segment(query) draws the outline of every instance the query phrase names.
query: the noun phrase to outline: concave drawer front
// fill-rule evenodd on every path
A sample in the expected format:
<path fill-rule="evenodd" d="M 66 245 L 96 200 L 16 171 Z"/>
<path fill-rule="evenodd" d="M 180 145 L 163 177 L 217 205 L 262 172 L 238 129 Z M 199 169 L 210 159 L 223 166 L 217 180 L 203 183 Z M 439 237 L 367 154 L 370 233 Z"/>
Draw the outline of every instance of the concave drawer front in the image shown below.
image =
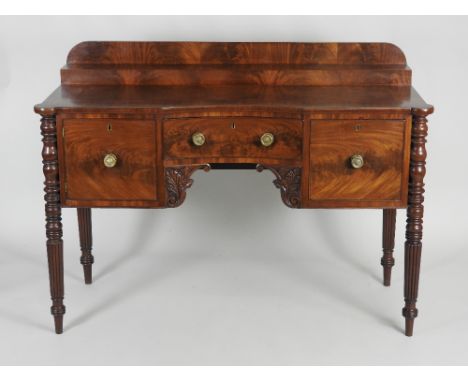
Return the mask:
<path fill-rule="evenodd" d="M 309 199 L 317 201 L 349 201 L 351 207 L 356 202 L 383 202 L 387 201 L 396 206 L 404 205 L 406 201 L 410 133 L 409 126 L 405 120 L 336 120 L 320 121 L 311 121 L 310 140 Z"/>
<path fill-rule="evenodd" d="M 229 160 L 229 158 L 243 158 L 247 159 L 264 158 L 276 160 L 290 160 L 300 162 L 302 157 L 302 120 L 275 118 L 213 118 L 196 118 L 166 119 L 163 124 L 164 146 L 164 159 L 171 160 L 202 158 L 212 162 Z"/>
<path fill-rule="evenodd" d="M 63 123 L 66 188 L 66 199 L 83 200 L 153 200 L 157 199 L 156 178 L 156 157 L 155 122 L 147 120 L 100 119 L 65 119 Z"/>

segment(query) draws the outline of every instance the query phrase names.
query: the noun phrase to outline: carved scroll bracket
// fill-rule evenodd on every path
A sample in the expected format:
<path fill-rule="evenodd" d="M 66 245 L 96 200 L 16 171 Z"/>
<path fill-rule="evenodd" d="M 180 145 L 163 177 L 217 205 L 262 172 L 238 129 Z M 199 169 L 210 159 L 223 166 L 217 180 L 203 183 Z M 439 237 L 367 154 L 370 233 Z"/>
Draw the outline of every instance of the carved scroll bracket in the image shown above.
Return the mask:
<path fill-rule="evenodd" d="M 193 182 L 191 175 L 197 170 L 203 170 L 207 173 L 210 169 L 210 164 L 204 164 L 202 165 L 174 167 L 169 167 L 165 169 L 165 176 L 167 196 L 166 203 L 166 207 L 178 207 L 184 202 L 186 195 L 186 190 L 192 186 Z"/>
<path fill-rule="evenodd" d="M 276 177 L 273 183 L 276 187 L 280 189 L 283 202 L 290 208 L 300 208 L 301 204 L 301 168 L 293 167 L 269 167 L 259 164 L 258 164 L 256 168 L 259 173 L 266 169 L 270 170 Z"/>

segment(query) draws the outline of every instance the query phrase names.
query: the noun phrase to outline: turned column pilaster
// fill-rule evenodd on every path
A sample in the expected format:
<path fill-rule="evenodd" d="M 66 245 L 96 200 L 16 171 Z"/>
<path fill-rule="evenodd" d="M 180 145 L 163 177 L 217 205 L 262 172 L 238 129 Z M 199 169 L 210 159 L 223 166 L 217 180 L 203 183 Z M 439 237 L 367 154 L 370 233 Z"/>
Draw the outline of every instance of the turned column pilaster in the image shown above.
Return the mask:
<path fill-rule="evenodd" d="M 418 290 L 422 244 L 424 203 L 424 179 L 426 172 L 426 139 L 428 131 L 426 116 L 432 112 L 432 107 L 428 109 L 412 109 L 413 121 L 412 120 L 411 142 L 410 165 L 408 198 L 405 252 L 405 262 L 404 293 L 405 305 L 402 312 L 405 319 L 405 335 L 412 336 L 413 332 L 414 320 L 418 314 L 416 303 L 418 295 Z"/>
<path fill-rule="evenodd" d="M 55 116 L 51 115 L 41 117 L 41 130 L 43 146 L 42 154 L 43 162 L 43 172 L 45 177 L 44 188 L 45 195 L 44 197 L 45 203 L 47 250 L 50 284 L 50 290 L 52 302 L 51 312 L 54 317 L 56 334 L 60 334 L 63 330 L 63 316 L 65 313 L 65 306 L 63 305 L 64 293 L 63 260 L 63 249 L 60 196 L 60 189 L 58 159 L 57 140 Z"/>

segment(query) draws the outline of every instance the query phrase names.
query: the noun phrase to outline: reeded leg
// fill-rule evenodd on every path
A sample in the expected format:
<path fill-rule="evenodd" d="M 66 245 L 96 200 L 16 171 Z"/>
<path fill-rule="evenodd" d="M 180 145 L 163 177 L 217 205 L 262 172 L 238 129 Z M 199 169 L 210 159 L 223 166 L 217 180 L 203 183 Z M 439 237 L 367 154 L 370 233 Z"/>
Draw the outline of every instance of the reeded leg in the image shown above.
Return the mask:
<path fill-rule="evenodd" d="M 405 250 L 405 273 L 404 288 L 405 306 L 402 312 L 405 319 L 405 333 L 408 337 L 413 335 L 414 320 L 418 314 L 416 304 L 418 293 L 419 276 L 422 244 L 424 188 L 425 164 L 427 154 L 425 147 L 427 132 L 427 121 L 425 117 L 432 112 L 432 108 L 427 109 L 412 109 L 413 121 L 411 137 L 410 171 L 408 197 L 407 220 Z"/>
<path fill-rule="evenodd" d="M 92 284 L 92 265 L 94 262 L 94 258 L 92 254 L 92 231 L 91 208 L 77 208 L 77 212 L 79 229 L 79 233 L 81 250 L 82 254 L 80 258 L 80 261 L 83 266 L 85 284 Z"/>
<path fill-rule="evenodd" d="M 65 306 L 63 305 L 64 293 L 62 225 L 61 220 L 60 189 L 58 166 L 57 147 L 55 120 L 55 116 L 44 116 L 41 121 L 41 131 L 43 138 L 43 148 L 42 152 L 43 162 L 43 170 L 45 178 L 45 197 L 46 228 L 47 244 L 47 250 L 49 270 L 50 288 L 52 303 L 51 312 L 54 317 L 56 334 L 63 333 L 63 316 L 65 313 Z"/>
<path fill-rule="evenodd" d="M 383 255 L 381 259 L 381 264 L 383 267 L 383 282 L 384 286 L 390 286 L 391 280 L 391 272 L 395 262 L 393 255 L 395 240 L 396 209 L 383 209 L 383 233 L 382 237 Z"/>

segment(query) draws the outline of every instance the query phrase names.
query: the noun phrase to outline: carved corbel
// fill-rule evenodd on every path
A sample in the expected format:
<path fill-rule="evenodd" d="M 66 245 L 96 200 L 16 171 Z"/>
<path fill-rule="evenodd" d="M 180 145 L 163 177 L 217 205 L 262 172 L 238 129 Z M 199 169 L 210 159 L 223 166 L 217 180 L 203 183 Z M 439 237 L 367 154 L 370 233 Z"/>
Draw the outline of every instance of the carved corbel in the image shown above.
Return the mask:
<path fill-rule="evenodd" d="M 256 168 L 259 173 L 266 169 L 270 170 L 277 178 L 272 182 L 276 187 L 280 189 L 283 202 L 290 208 L 300 208 L 301 204 L 301 168 L 295 167 L 280 167 L 266 166 L 258 164 Z"/>
<path fill-rule="evenodd" d="M 206 172 L 210 170 L 210 164 L 206 164 L 202 165 L 173 167 L 169 167 L 165 169 L 166 193 L 166 207 L 178 207 L 184 202 L 186 195 L 186 190 L 191 187 L 193 183 L 193 179 L 191 179 L 191 175 L 197 170 L 203 170 Z"/>

